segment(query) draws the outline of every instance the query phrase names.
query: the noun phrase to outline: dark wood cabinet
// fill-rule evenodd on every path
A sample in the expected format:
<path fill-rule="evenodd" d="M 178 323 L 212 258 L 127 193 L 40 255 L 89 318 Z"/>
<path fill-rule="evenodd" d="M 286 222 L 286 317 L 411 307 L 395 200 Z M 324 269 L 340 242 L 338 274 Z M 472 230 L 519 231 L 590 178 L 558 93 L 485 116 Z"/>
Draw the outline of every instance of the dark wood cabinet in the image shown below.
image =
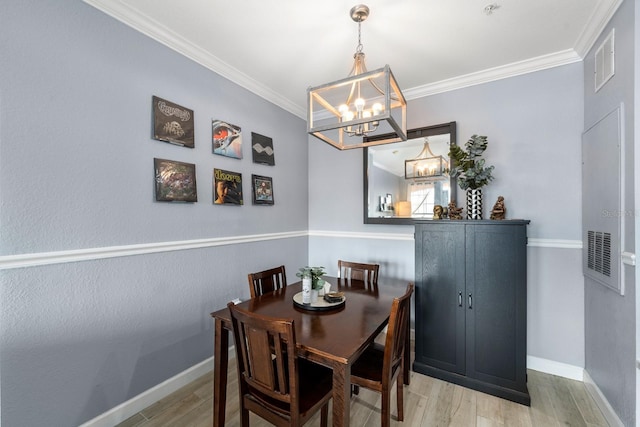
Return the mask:
<path fill-rule="evenodd" d="M 414 371 L 530 406 L 526 372 L 526 308 L 527 284 L 526 247 L 527 243 L 526 220 L 478 221 L 435 220 L 416 223 L 415 237 L 416 248 L 415 329 L 415 352 Z"/>

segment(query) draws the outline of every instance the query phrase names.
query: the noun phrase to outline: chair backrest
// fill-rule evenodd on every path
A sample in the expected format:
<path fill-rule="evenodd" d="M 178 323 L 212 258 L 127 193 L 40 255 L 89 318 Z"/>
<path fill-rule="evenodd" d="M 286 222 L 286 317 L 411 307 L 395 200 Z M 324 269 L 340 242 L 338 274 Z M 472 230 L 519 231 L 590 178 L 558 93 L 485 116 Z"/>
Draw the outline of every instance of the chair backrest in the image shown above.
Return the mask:
<path fill-rule="evenodd" d="M 282 413 L 288 407 L 290 413 L 295 414 L 299 413 L 298 390 L 298 367 L 295 349 L 296 345 L 295 329 L 292 319 L 283 319 L 268 317 L 246 311 L 237 307 L 232 302 L 227 305 L 230 310 L 237 355 L 237 366 L 239 378 L 239 384 L 242 395 L 249 394 L 264 407 Z"/>
<path fill-rule="evenodd" d="M 259 272 L 247 274 L 250 287 L 251 299 L 264 294 L 287 286 L 286 277 L 285 266 L 281 264 L 281 266 Z"/>
<path fill-rule="evenodd" d="M 396 369 L 402 369 L 402 363 L 405 345 L 409 329 L 411 296 L 414 290 L 414 283 L 409 283 L 407 287 L 406 292 L 402 297 L 395 298 L 392 305 L 386 338 L 385 345 L 382 376 L 383 380 L 391 378 L 393 373 Z"/>
<path fill-rule="evenodd" d="M 351 262 L 340 260 L 339 259 L 338 264 L 339 277 L 346 280 L 354 279 L 355 280 L 361 280 L 372 286 L 377 287 L 379 267 L 379 264 L 375 264 Z"/>

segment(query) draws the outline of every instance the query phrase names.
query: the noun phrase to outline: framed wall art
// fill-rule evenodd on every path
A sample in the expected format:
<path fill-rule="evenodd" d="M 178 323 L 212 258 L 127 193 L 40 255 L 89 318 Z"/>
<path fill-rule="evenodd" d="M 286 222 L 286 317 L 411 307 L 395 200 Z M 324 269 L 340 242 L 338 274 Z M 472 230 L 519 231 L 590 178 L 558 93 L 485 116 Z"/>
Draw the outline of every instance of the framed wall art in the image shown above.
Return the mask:
<path fill-rule="evenodd" d="M 177 161 L 154 158 L 155 184 L 155 189 L 156 201 L 181 202 L 197 202 L 197 192 L 195 164 L 186 163 Z"/>
<path fill-rule="evenodd" d="M 268 165 L 273 166 L 275 165 L 274 151 L 273 146 L 273 142 L 272 138 L 265 136 L 252 132 L 252 146 L 253 162 L 255 163 Z"/>
<path fill-rule="evenodd" d="M 213 173 L 213 204 L 220 204 L 243 205 L 242 179 L 242 174 L 240 173 L 223 170 L 214 168 Z"/>
<path fill-rule="evenodd" d="M 154 121 L 153 130 L 153 137 L 154 139 L 190 148 L 194 148 L 194 115 L 192 110 L 186 108 L 153 95 L 152 104 Z"/>
<path fill-rule="evenodd" d="M 240 127 L 221 120 L 212 120 L 212 137 L 213 153 L 220 155 L 238 159 L 242 159 L 242 135 Z"/>
<path fill-rule="evenodd" d="M 262 176 L 253 174 L 251 180 L 252 184 L 252 188 L 253 204 L 258 205 L 274 205 L 273 183 L 271 177 Z"/>

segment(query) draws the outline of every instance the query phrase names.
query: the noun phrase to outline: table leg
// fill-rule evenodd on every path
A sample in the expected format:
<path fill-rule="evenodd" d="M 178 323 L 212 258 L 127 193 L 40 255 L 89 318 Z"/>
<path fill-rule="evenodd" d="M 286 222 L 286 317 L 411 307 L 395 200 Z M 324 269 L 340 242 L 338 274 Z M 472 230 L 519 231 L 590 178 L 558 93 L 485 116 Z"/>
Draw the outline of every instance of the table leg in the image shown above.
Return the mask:
<path fill-rule="evenodd" d="M 350 405 L 351 389 L 350 376 L 351 366 L 343 364 L 336 363 L 333 367 L 333 427 L 349 427 L 350 415 Z"/>
<path fill-rule="evenodd" d="M 222 320 L 215 318 L 215 325 L 214 350 L 214 368 L 213 413 L 213 427 L 223 427 L 225 423 L 226 395 L 227 383 L 228 357 L 229 331 L 223 327 Z"/>

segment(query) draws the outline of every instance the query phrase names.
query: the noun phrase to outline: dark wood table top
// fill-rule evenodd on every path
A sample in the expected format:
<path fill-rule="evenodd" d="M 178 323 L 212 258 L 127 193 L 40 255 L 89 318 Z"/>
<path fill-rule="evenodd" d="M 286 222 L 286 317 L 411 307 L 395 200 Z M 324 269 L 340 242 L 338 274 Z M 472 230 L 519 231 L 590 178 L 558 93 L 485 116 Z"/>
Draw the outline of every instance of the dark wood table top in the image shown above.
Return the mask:
<path fill-rule="evenodd" d="M 301 309 L 293 304 L 293 296 L 301 290 L 301 282 L 297 282 L 277 291 L 239 303 L 239 306 L 250 311 L 273 317 L 290 318 L 294 321 L 299 350 L 304 354 L 308 352 L 317 356 L 309 358 L 321 361 L 331 361 L 343 364 L 351 364 L 361 353 L 371 341 L 372 337 L 382 331 L 388 322 L 393 298 L 403 295 L 406 289 L 407 281 L 380 281 L 376 291 L 365 288 L 363 282 L 355 280 L 347 281 L 332 277 L 323 277 L 332 284 L 332 291 L 345 292 L 345 305 L 330 311 L 313 311 Z M 212 317 L 222 320 L 227 328 L 230 328 L 230 316 L 227 307 L 211 314 Z"/>

